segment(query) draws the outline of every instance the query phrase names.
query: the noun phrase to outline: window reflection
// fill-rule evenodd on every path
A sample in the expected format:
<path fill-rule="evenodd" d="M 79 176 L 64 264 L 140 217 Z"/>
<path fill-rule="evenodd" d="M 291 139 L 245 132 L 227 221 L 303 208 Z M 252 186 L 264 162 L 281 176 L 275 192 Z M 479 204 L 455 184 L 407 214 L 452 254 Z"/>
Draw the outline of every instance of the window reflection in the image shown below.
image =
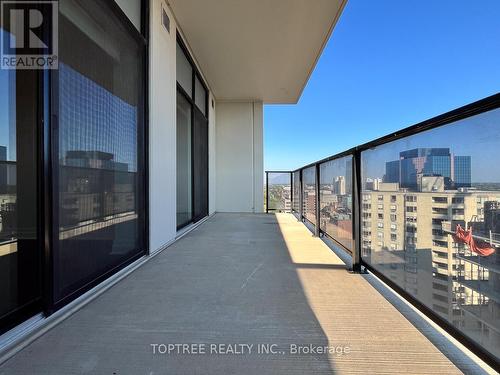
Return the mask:
<path fill-rule="evenodd" d="M 142 65 L 143 47 L 117 19 L 105 3 L 97 1 L 78 2 L 73 0 L 60 1 L 59 29 L 60 33 L 60 58 L 58 74 L 59 98 L 58 134 L 59 157 L 57 170 L 59 202 L 59 241 L 55 255 L 55 289 L 56 301 L 69 296 L 144 251 L 141 232 L 142 175 L 138 168 L 140 162 L 142 115 Z"/>
<path fill-rule="evenodd" d="M 177 226 L 181 226 L 190 222 L 192 218 L 192 146 L 191 105 L 183 94 L 177 93 L 177 121 L 176 150 L 177 180 L 176 184 L 177 220 Z"/>
<path fill-rule="evenodd" d="M 0 243 L 15 241 L 17 236 L 16 211 L 16 115 L 16 70 L 0 70 L 0 89 L 3 93 L 0 96 L 0 126 L 0 220 Z"/>
<path fill-rule="evenodd" d="M 36 76 L 33 71 L 25 70 L 21 71 L 0 69 L 0 76 L 0 333 L 8 328 L 17 317 L 21 317 L 25 312 L 30 313 L 39 311 L 39 302 L 41 297 L 40 278 L 40 255 L 37 228 L 37 184 L 38 180 L 36 159 L 37 151 L 37 119 Z M 7 25 L 2 24 L 0 28 L 0 39 L 12 37 Z"/>
<path fill-rule="evenodd" d="M 179 38 L 176 48 L 177 85 L 176 154 L 176 176 L 177 230 L 208 215 L 208 115 L 206 106 L 208 93 L 201 81 L 195 68 L 191 64 Z"/>

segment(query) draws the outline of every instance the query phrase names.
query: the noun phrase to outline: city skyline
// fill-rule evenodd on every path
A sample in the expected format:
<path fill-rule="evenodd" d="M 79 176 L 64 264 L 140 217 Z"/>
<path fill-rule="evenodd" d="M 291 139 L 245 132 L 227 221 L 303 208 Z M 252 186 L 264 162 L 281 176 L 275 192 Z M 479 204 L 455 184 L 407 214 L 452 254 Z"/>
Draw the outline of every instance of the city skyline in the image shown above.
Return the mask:
<path fill-rule="evenodd" d="M 500 52 L 495 47 L 500 29 L 498 20 L 500 2 L 491 0 L 476 2 L 422 1 L 416 2 L 386 1 L 382 4 L 356 0 L 348 2 L 297 105 L 266 105 L 264 110 L 265 122 L 265 170 L 292 170 L 367 142 L 497 93 L 500 80 Z M 478 152 L 484 145 L 474 152 L 459 149 L 442 139 L 438 142 L 428 140 L 414 147 L 452 147 L 457 154 L 472 156 L 476 175 L 472 177 L 473 181 L 487 182 L 489 164 L 483 170 L 477 164 L 482 159 Z M 485 148 L 494 150 L 494 140 L 499 134 L 472 133 L 478 130 L 475 126 L 461 135 L 473 143 L 482 138 L 490 140 Z M 483 160 L 489 163 L 492 153 L 488 151 Z M 384 19 L 382 28 L 379 19 Z"/>
<path fill-rule="evenodd" d="M 495 145 L 495 140 L 500 138 L 500 128 L 496 119 L 500 113 L 500 109 L 490 111 L 462 120 L 457 121 L 447 125 L 413 135 L 399 140 L 384 144 L 364 152 L 363 165 L 365 178 L 383 178 L 387 162 L 398 160 L 400 152 L 407 150 L 422 148 L 448 148 L 456 155 L 465 155 L 471 157 L 471 183 L 500 183 L 500 174 L 491 173 L 496 167 L 495 161 L 498 156 L 498 151 Z"/>
<path fill-rule="evenodd" d="M 401 188 L 408 188 L 417 189 L 422 176 L 442 176 L 444 184 L 447 189 L 465 187 L 471 187 L 471 160 L 470 156 L 466 156 L 454 155 L 449 148 L 415 148 L 415 149 L 400 151 L 398 160 L 387 161 L 383 181 L 389 183 L 398 183 Z"/>

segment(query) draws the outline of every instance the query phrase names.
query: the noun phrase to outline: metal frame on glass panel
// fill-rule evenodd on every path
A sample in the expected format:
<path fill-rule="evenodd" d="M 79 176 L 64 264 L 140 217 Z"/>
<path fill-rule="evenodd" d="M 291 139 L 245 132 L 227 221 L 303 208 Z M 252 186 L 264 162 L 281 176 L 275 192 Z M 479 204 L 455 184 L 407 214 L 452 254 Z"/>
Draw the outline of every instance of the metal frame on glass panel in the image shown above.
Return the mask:
<path fill-rule="evenodd" d="M 49 114 L 44 114 L 45 118 L 50 119 L 49 124 L 44 121 L 44 131 L 43 148 L 44 152 L 43 169 L 45 178 L 44 185 L 44 256 L 44 314 L 49 315 L 97 285 L 116 272 L 144 256 L 148 254 L 148 238 L 147 219 L 149 212 L 147 205 L 148 199 L 148 171 L 147 156 L 148 152 L 147 131 L 148 123 L 147 119 L 148 87 L 148 51 L 149 9 L 149 0 L 141 0 L 141 32 L 137 29 L 119 6 L 112 0 L 106 0 L 106 4 L 133 38 L 143 47 L 143 95 L 139 104 L 139 116 L 141 123 L 138 127 L 138 178 L 141 191 L 137 195 L 139 200 L 138 209 L 140 251 L 60 300 L 55 301 L 54 294 L 54 271 L 53 267 L 54 255 L 57 245 L 59 216 L 58 205 L 58 194 L 56 181 L 58 181 L 58 107 L 59 101 L 58 70 L 51 70 L 43 81 L 44 83 L 43 91 L 49 98 L 44 109 Z"/>
<path fill-rule="evenodd" d="M 433 129 L 495 109 L 500 108 L 500 94 L 496 94 L 430 119 L 377 139 L 356 147 L 360 160 L 362 152 L 390 142 Z M 356 248 L 360 260 L 360 264 L 379 278 L 433 321 L 471 350 L 479 357 L 494 368 L 500 368 L 500 364 L 494 356 L 459 330 L 448 321 L 441 317 L 432 310 L 403 289 L 390 279 L 363 260 L 361 252 L 359 247 Z M 358 196 L 361 195 L 362 186 L 358 184 Z M 361 226 L 361 219 L 358 215 L 357 225 Z M 358 202 L 358 213 L 361 209 L 360 202 Z M 358 173 L 359 182 L 361 180 L 360 172 Z"/>
<path fill-rule="evenodd" d="M 301 187 L 300 196 L 299 219 L 314 224 L 305 218 L 303 210 L 303 191 L 302 170 L 315 166 L 317 175 L 315 180 L 319 182 L 319 164 L 351 155 L 353 159 L 352 179 L 353 183 L 353 235 L 354 247 L 352 252 L 327 233 L 322 231 L 318 222 L 315 232 L 326 236 L 342 249 L 352 255 L 352 270 L 357 273 L 362 272 L 364 268 L 370 271 L 429 318 L 471 350 L 480 358 L 495 368 L 500 368 L 500 364 L 493 355 L 460 331 L 449 322 L 442 318 L 429 308 L 363 260 L 361 250 L 361 208 L 362 204 L 361 157 L 362 152 L 390 142 L 433 129 L 495 109 L 500 108 L 500 93 L 491 96 L 454 110 L 419 123 L 337 154 L 309 164 L 291 172 L 300 174 L 300 183 Z M 319 205 L 317 205 L 316 219 L 319 209 Z M 321 198 L 317 196 L 317 202 Z"/>
<path fill-rule="evenodd" d="M 314 226 L 312 222 L 305 217 L 303 210 L 303 184 L 302 171 L 307 168 L 314 167 L 317 175 L 315 181 L 321 181 L 320 165 L 327 162 L 336 160 L 350 155 L 353 159 L 353 167 L 355 165 L 356 152 L 356 148 L 350 149 L 309 164 L 293 171 L 290 173 L 299 173 L 300 177 L 300 187 L 301 191 L 300 195 L 299 218 L 302 221 L 306 221 Z M 353 251 L 352 251 L 346 247 L 336 239 L 325 231 L 322 230 L 319 224 L 317 233 L 315 227 L 315 235 L 320 236 L 326 236 L 341 249 L 351 255 L 353 255 Z M 356 195 L 353 190 L 353 218 L 352 222 L 353 244 L 357 240 L 354 236 L 356 229 L 356 222 L 355 217 L 360 214 L 357 212 L 355 203 Z M 359 261 L 354 261 L 360 257 L 353 256 L 353 271 L 360 271 L 361 268 Z M 318 194 L 316 201 L 317 206 L 319 210 L 321 196 Z M 352 180 L 355 187 L 356 176 L 353 168 Z"/>
<path fill-rule="evenodd" d="M 191 105 L 191 133 L 193 136 L 195 111 L 199 111 L 205 118 L 207 122 L 207 128 L 209 125 L 209 113 L 210 109 L 209 102 L 209 92 L 208 87 L 205 82 L 185 44 L 180 33 L 176 30 L 176 40 L 179 46 L 180 46 L 192 69 L 192 80 L 191 84 L 192 93 L 191 97 L 177 81 L 176 83 L 177 93 L 180 93 Z M 205 106 L 205 113 L 202 113 L 196 105 L 195 100 L 196 91 L 195 84 L 197 78 L 206 91 Z M 192 216 L 190 220 L 180 225 L 177 225 L 177 231 L 191 224 L 198 222 L 206 216 L 195 218 L 193 217 L 194 213 L 194 193 L 195 195 L 194 186 L 194 173 L 191 174 L 191 206 Z M 206 195 L 207 209 L 209 206 L 209 173 L 208 152 L 207 155 L 207 168 Z M 192 172 L 194 172 L 194 148 L 191 146 L 191 166 Z M 209 134 L 207 131 L 207 144 L 209 144 Z M 193 139 L 191 139 L 191 144 L 193 143 Z"/>
<path fill-rule="evenodd" d="M 293 172 L 289 171 L 279 171 L 271 170 L 269 171 L 265 171 L 265 182 L 266 192 L 265 197 L 266 209 L 266 213 L 269 213 L 269 211 L 284 211 L 284 210 L 272 208 L 269 208 L 269 188 L 268 190 L 269 182 L 269 174 L 273 173 L 280 174 L 290 174 L 291 201 L 292 205 L 290 211 L 293 211 Z"/>
<path fill-rule="evenodd" d="M 48 83 L 51 71 L 47 70 L 37 70 L 29 73 L 35 75 L 36 89 L 36 115 L 35 113 L 36 145 L 35 155 L 36 161 L 36 170 L 37 174 L 36 178 L 37 224 L 36 232 L 37 238 L 35 251 L 39 251 L 40 259 L 39 267 L 41 276 L 40 280 L 41 286 L 41 296 L 37 301 L 21 306 L 11 313 L 0 318 L 0 335 L 38 313 L 46 311 L 46 294 L 48 285 L 47 275 L 51 275 L 50 250 L 50 241 L 48 241 L 51 225 L 50 211 L 46 211 L 46 207 L 51 204 L 49 191 L 51 186 L 49 157 L 50 155 L 50 141 L 46 142 L 50 135 L 50 116 L 49 109 L 50 101 L 48 87 Z M 45 38 L 50 35 L 51 31 L 48 23 L 42 23 L 42 32 Z"/>
<path fill-rule="evenodd" d="M 143 228 L 144 241 L 145 249 L 149 255 L 151 251 L 150 246 L 150 229 L 149 205 L 150 201 L 149 190 L 149 56 L 150 50 L 149 46 L 150 36 L 150 0 L 141 0 L 141 33 L 145 40 L 144 69 L 144 112 L 143 119 L 144 123 L 143 138 L 144 149 L 143 156 L 143 162 L 141 168 L 144 172 L 144 189 L 143 209 L 144 213 Z"/>
<path fill-rule="evenodd" d="M 141 32 L 136 28 L 114 0 L 104 0 L 111 11 L 126 29 L 144 48 L 143 57 L 143 102 L 139 104 L 140 110 L 139 116 L 142 120 L 142 126 L 138 126 L 138 169 L 140 174 L 139 179 L 142 191 L 138 195 L 139 202 L 138 208 L 141 218 L 139 236 L 142 251 L 123 262 L 78 290 L 70 296 L 59 301 L 54 301 L 54 277 L 53 256 L 58 236 L 57 222 L 59 221 L 59 215 L 55 189 L 58 178 L 56 164 L 58 160 L 58 143 L 56 137 L 58 133 L 58 70 L 40 70 L 36 72 L 37 90 L 37 151 L 36 155 L 37 171 L 37 199 L 38 223 L 37 227 L 38 247 L 41 254 L 41 301 L 34 305 L 26 306 L 16 311 L 14 315 L 0 321 L 0 334 L 40 312 L 47 316 L 100 283 L 113 274 L 147 254 L 149 250 L 149 197 L 148 130 L 148 104 L 149 96 L 148 92 L 149 32 L 149 0 L 141 0 Z M 46 36 L 50 36 L 49 23 L 42 23 L 42 31 Z"/>

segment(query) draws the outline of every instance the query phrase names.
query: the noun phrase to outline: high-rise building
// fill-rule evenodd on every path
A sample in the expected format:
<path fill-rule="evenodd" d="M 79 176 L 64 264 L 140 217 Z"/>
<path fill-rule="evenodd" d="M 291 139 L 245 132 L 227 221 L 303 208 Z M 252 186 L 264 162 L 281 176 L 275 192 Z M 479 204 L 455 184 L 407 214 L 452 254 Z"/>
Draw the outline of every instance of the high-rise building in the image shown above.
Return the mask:
<path fill-rule="evenodd" d="M 378 190 L 364 191 L 362 198 L 362 247 L 363 257 L 378 266 L 386 276 L 439 315 L 471 335 L 481 331 L 488 331 L 488 346 L 497 347 L 500 342 L 500 337 L 492 317 L 498 316 L 500 305 L 500 299 L 495 291 L 500 280 L 498 255 L 480 258 L 462 243 L 455 241 L 453 234 L 453 225 L 459 224 L 463 227 L 472 227 L 476 236 L 496 243 L 500 226 L 500 191 L 464 190 L 430 190 L 414 192 L 403 189 L 386 189 L 383 183 Z M 446 225 L 450 226 L 450 230 L 445 230 Z"/>
<path fill-rule="evenodd" d="M 7 159 L 7 146 L 0 146 L 0 161 L 6 161 Z"/>
<path fill-rule="evenodd" d="M 346 193 L 346 180 L 344 176 L 336 176 L 333 185 L 334 189 L 333 190 L 334 194 L 341 195 L 345 195 Z"/>
<path fill-rule="evenodd" d="M 471 186 L 471 160 L 470 156 L 455 156 L 451 153 L 449 148 L 417 148 L 400 152 L 398 160 L 386 162 L 386 170 L 384 178 L 384 182 L 398 182 L 402 188 L 407 188 L 417 190 L 419 185 L 419 179 L 423 176 L 443 176 L 446 189 Z"/>
<path fill-rule="evenodd" d="M 454 156 L 454 176 L 453 181 L 456 188 L 461 187 L 471 187 L 471 156 Z"/>
<path fill-rule="evenodd" d="M 353 158 L 350 157 L 346 158 L 345 168 L 346 176 L 346 191 L 352 191 L 352 159 Z"/>
<path fill-rule="evenodd" d="M 399 160 L 395 160 L 397 161 L 391 161 L 386 163 L 386 171 L 383 181 L 389 183 L 399 183 L 400 181 L 400 164 Z"/>
<path fill-rule="evenodd" d="M 368 190 L 372 190 L 374 191 L 379 190 L 379 187 L 383 180 L 379 178 L 373 178 L 375 179 L 369 178 L 367 178 L 365 182 L 365 188 Z"/>

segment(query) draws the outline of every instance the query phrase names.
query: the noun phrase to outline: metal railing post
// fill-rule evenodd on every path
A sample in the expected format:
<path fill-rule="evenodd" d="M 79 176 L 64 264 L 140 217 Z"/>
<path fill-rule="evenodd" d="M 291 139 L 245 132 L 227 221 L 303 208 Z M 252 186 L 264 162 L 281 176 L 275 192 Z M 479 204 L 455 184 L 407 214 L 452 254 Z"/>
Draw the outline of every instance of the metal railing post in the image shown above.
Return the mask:
<path fill-rule="evenodd" d="M 315 236 L 318 237 L 320 236 L 320 166 L 318 162 L 316 165 L 315 163 L 315 216 L 316 220 L 315 229 Z"/>
<path fill-rule="evenodd" d="M 269 172 L 266 171 L 265 173 L 266 175 L 266 192 L 265 196 L 266 208 L 266 213 L 269 213 Z"/>
<path fill-rule="evenodd" d="M 352 173 L 353 203 L 352 201 L 353 213 L 353 238 L 354 246 L 352 252 L 352 271 L 356 273 L 361 272 L 361 214 L 362 210 L 361 207 L 362 202 L 361 195 L 362 186 L 361 175 L 361 152 L 356 149 L 353 154 Z"/>
<path fill-rule="evenodd" d="M 293 215 L 293 209 L 294 193 L 293 176 L 293 172 L 290 172 L 290 211 Z"/>
<path fill-rule="evenodd" d="M 300 188 L 299 195 L 299 221 L 302 221 L 303 219 L 303 184 L 302 173 L 302 169 L 300 169 L 299 172 L 299 190 Z"/>

